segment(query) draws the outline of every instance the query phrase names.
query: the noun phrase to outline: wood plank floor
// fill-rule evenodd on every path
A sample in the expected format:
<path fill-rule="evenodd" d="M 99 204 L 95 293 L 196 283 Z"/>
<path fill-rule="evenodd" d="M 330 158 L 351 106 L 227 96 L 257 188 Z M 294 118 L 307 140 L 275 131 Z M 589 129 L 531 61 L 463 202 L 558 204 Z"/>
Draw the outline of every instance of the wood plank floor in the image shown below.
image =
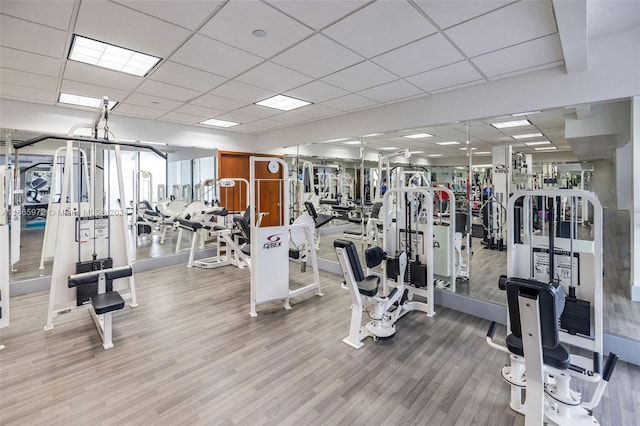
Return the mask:
<path fill-rule="evenodd" d="M 11 327 L 0 330 L 0 340 L 8 347 L 0 352 L 0 425 L 48 424 L 157 424 L 276 425 L 327 424 L 380 425 L 412 424 L 431 425 L 524 425 L 524 418 L 508 408 L 509 387 L 499 378 L 499 370 L 508 358 L 484 343 L 488 322 L 440 307 L 433 319 L 419 313 L 410 313 L 399 321 L 396 338 L 385 343 L 367 340 L 363 349 L 354 350 L 340 341 L 347 333 L 350 314 L 348 293 L 339 287 L 340 277 L 321 272 L 325 296 L 304 295 L 293 301 L 293 309 L 287 312 L 277 303 L 258 307 L 259 317 L 249 318 L 249 273 L 230 266 L 214 270 L 190 269 L 180 265 L 136 274 L 139 308 L 127 308 L 114 314 L 114 348 L 104 351 L 88 312 L 76 312 L 61 316 L 54 329 L 44 333 L 47 293 L 33 293 L 13 298 Z M 633 425 L 640 416 L 640 368 L 620 362 L 605 397 L 595 413 L 603 425 Z M 300 274 L 297 265 L 291 264 L 294 285 L 307 283 L 310 273 Z"/>

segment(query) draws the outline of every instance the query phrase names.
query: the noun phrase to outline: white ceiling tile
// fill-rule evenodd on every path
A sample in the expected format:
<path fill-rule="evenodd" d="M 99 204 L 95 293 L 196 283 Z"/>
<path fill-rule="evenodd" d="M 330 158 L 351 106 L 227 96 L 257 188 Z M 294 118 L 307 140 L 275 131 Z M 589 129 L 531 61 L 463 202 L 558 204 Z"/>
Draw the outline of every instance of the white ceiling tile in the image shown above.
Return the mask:
<path fill-rule="evenodd" d="M 32 101 L 45 102 L 51 104 L 53 104 L 57 98 L 56 90 L 45 90 L 34 88 L 14 85 L 12 84 L 0 83 L 0 98 L 19 99 Z"/>
<path fill-rule="evenodd" d="M 47 1 L 42 0 L 34 1 L 28 1 L 2 0 L 0 8 L 1 12 L 8 15 L 67 31 L 71 20 L 73 10 L 74 2 L 69 0 Z"/>
<path fill-rule="evenodd" d="M 460 85 L 471 82 L 481 80 L 482 76 L 470 65 L 465 61 L 450 65 L 410 77 L 406 78 L 406 80 L 428 92 Z"/>
<path fill-rule="evenodd" d="M 190 124 L 194 125 L 205 119 L 205 118 L 198 116 L 176 112 L 172 111 L 160 117 L 160 120 L 164 121 L 168 121 L 180 123 L 185 124 Z"/>
<path fill-rule="evenodd" d="M 362 61 L 365 59 L 358 55 L 320 34 L 317 34 L 272 59 L 272 61 L 314 77 L 319 78 Z"/>
<path fill-rule="evenodd" d="M 445 29 L 453 25 L 486 13 L 513 2 L 513 0 L 492 0 L 488 1 L 468 0 L 458 0 L 454 1 L 448 0 L 415 0 L 415 2 L 441 29 Z"/>
<path fill-rule="evenodd" d="M 337 1 L 315 0 L 300 0 L 296 1 L 286 0 L 266 0 L 266 2 L 274 6 L 289 15 L 299 20 L 313 28 L 319 30 L 345 16 L 371 0 L 343 0 Z"/>
<path fill-rule="evenodd" d="M 323 101 L 322 105 L 327 107 L 332 108 L 343 111 L 352 111 L 376 105 L 376 102 L 355 94 L 352 94 L 345 96 L 324 102 Z"/>
<path fill-rule="evenodd" d="M 370 62 L 366 61 L 323 78 L 324 81 L 349 91 L 359 91 L 398 79 L 397 77 L 376 65 Z"/>
<path fill-rule="evenodd" d="M 396 81 L 365 90 L 358 93 L 358 94 L 366 97 L 380 103 L 385 103 L 422 94 L 424 94 L 424 92 L 408 83 L 402 80 L 396 80 Z"/>
<path fill-rule="evenodd" d="M 238 80 L 255 86 L 274 91 L 276 93 L 281 93 L 291 89 L 305 84 L 313 80 L 312 78 L 278 65 L 271 62 L 266 62 L 239 76 Z"/>
<path fill-rule="evenodd" d="M 293 111 L 289 111 L 270 117 L 271 120 L 277 121 L 288 124 L 297 124 L 306 122 L 314 120 L 314 118 L 307 115 L 303 115 Z"/>
<path fill-rule="evenodd" d="M 267 129 L 274 129 L 279 128 L 286 127 L 289 125 L 288 124 L 277 121 L 270 119 L 261 119 L 263 120 L 258 120 L 251 123 L 251 125 L 257 126 L 260 127 Z"/>
<path fill-rule="evenodd" d="M 296 110 L 296 114 L 304 115 L 313 118 L 319 118 L 331 116 L 339 114 L 343 112 L 337 109 L 322 105 L 314 104 L 299 108 L 301 109 Z"/>
<path fill-rule="evenodd" d="M 151 79 L 174 85 L 201 91 L 208 91 L 228 80 L 226 78 L 170 61 L 165 61 L 150 77 Z"/>
<path fill-rule="evenodd" d="M 0 82 L 4 83 L 17 85 L 19 86 L 32 87 L 38 89 L 47 90 L 55 92 L 57 88 L 58 78 L 46 76 L 20 71 L 3 68 L 0 71 Z"/>
<path fill-rule="evenodd" d="M 183 103 L 172 100 L 155 96 L 148 95 L 140 93 L 134 93 L 127 97 L 125 102 L 130 105 L 134 105 L 167 111 L 175 109 L 182 105 Z"/>
<path fill-rule="evenodd" d="M 137 51 L 143 53 L 165 58 L 173 51 L 186 39 L 190 32 L 177 26 L 117 4 L 103 1 L 89 1 L 81 3 L 75 27 L 75 33 L 87 37 Z"/>
<path fill-rule="evenodd" d="M 110 100 L 119 102 L 125 99 L 129 92 L 112 88 L 103 87 L 97 85 L 67 80 L 63 80 L 62 82 L 60 91 L 66 93 L 97 98 L 101 98 L 106 95 Z"/>
<path fill-rule="evenodd" d="M 314 103 L 319 103 L 331 99 L 346 95 L 348 92 L 344 90 L 318 80 L 317 80 L 310 83 L 287 92 L 286 95 Z"/>
<path fill-rule="evenodd" d="M 222 2 L 221 0 L 209 0 L 205 1 L 199 0 L 194 1 L 188 0 L 173 0 L 151 1 L 129 0 L 114 0 L 118 3 L 172 23 L 185 27 L 192 30 L 201 24 L 213 11 L 219 7 Z"/>
<path fill-rule="evenodd" d="M 217 116 L 224 113 L 225 111 L 220 109 L 216 109 L 203 107 L 198 105 L 190 104 L 185 104 L 176 109 L 175 112 L 178 112 L 186 114 L 200 117 L 205 118 L 209 118 Z"/>
<path fill-rule="evenodd" d="M 244 114 L 238 113 L 234 111 L 214 117 L 217 119 L 225 120 L 240 123 L 247 123 L 252 122 L 257 120 L 255 117 Z"/>
<path fill-rule="evenodd" d="M 212 38 L 253 53 L 264 58 L 268 58 L 307 37 L 311 34 L 311 30 L 264 3 L 256 1 L 243 1 L 233 2 L 228 3 L 206 24 L 201 28 L 199 32 Z M 262 30 L 266 32 L 266 37 L 257 37 L 253 35 L 253 30 Z"/>
<path fill-rule="evenodd" d="M 384 54 L 370 60 L 401 77 L 404 77 L 433 69 L 456 62 L 464 59 L 463 55 L 457 50 L 440 34 L 436 34 Z"/>
<path fill-rule="evenodd" d="M 196 91 L 152 80 L 147 79 L 135 90 L 138 92 L 151 95 L 158 95 L 164 98 L 176 100 L 184 102 L 201 95 L 201 92 Z"/>
<path fill-rule="evenodd" d="M 260 63 L 263 60 L 259 57 L 249 53 L 208 38 L 204 36 L 196 34 L 173 55 L 171 56 L 171 60 L 186 65 L 227 77 L 233 77 Z"/>
<path fill-rule="evenodd" d="M 67 32 L 29 22 L 4 15 L 0 15 L 0 45 L 56 58 L 61 58 L 66 54 L 65 49 L 67 37 Z"/>
<path fill-rule="evenodd" d="M 130 91 L 134 89 L 143 81 L 142 77 L 132 75 L 102 68 L 70 60 L 66 64 L 63 79 L 92 84 L 99 86 L 107 86 L 117 88 L 117 89 Z"/>
<path fill-rule="evenodd" d="M 226 129 L 224 130 L 236 132 L 247 133 L 256 134 L 269 129 L 260 126 L 256 126 L 252 124 L 241 124 L 236 126 L 234 126 Z"/>
<path fill-rule="evenodd" d="M 246 105 L 246 103 L 222 97 L 209 94 L 206 94 L 199 98 L 192 101 L 191 104 L 197 105 L 218 110 L 229 111 L 239 108 Z"/>
<path fill-rule="evenodd" d="M 549 36 L 540 38 L 532 41 L 520 44 L 476 57 L 472 60 L 485 75 L 492 77 L 529 68 L 556 62 L 563 59 L 562 50 L 559 37 L 556 33 Z"/>
<path fill-rule="evenodd" d="M 0 47 L 0 53 L 1 63 L 3 67 L 19 70 L 31 72 L 38 74 L 55 77 L 59 76 L 62 60 L 9 48 L 5 47 Z"/>
<path fill-rule="evenodd" d="M 371 57 L 436 32 L 435 28 L 408 3 L 404 1 L 384 0 L 369 5 L 323 31 L 326 35 L 366 57 Z"/>
<path fill-rule="evenodd" d="M 238 80 L 232 80 L 211 91 L 210 93 L 216 95 L 231 99 L 237 100 L 246 103 L 254 103 L 267 98 L 273 95 L 272 91 L 261 88 L 237 81 Z"/>
<path fill-rule="evenodd" d="M 282 111 L 271 108 L 255 105 L 248 105 L 233 111 L 233 113 L 237 113 L 251 117 L 254 119 L 258 119 L 271 117 L 282 113 Z"/>
<path fill-rule="evenodd" d="M 158 118 L 167 113 L 165 110 L 156 109 L 142 106 L 125 103 L 119 105 L 113 110 L 113 114 L 119 115 L 139 117 L 146 118 Z"/>
<path fill-rule="evenodd" d="M 551 1 L 521 1 L 449 29 L 444 32 L 467 56 L 471 57 L 557 32 Z"/>
<path fill-rule="evenodd" d="M 51 77 L 56 77 L 60 75 L 60 69 L 63 60 L 51 58 L 47 56 L 37 55 L 34 53 L 24 52 L 21 50 L 11 49 L 7 47 L 0 47 L 0 55 L 2 66 L 16 70 L 32 72 L 36 74 L 47 75 Z"/>

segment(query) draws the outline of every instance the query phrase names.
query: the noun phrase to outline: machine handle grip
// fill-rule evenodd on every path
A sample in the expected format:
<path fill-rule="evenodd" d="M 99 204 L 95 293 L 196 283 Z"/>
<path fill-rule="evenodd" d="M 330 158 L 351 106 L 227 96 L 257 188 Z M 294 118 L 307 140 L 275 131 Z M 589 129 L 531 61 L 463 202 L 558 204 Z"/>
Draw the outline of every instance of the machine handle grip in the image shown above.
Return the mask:
<path fill-rule="evenodd" d="M 619 357 L 615 354 L 614 353 L 610 353 L 605 364 L 603 374 L 603 380 L 607 381 L 608 382 L 614 370 Z"/>
<path fill-rule="evenodd" d="M 506 289 L 506 285 L 508 278 L 506 275 L 500 275 L 498 282 L 499 289 L 505 291 Z"/>
<path fill-rule="evenodd" d="M 491 323 L 489 329 L 487 333 L 487 337 L 492 340 L 495 333 L 497 327 L 497 323 L 494 321 L 492 322 Z"/>

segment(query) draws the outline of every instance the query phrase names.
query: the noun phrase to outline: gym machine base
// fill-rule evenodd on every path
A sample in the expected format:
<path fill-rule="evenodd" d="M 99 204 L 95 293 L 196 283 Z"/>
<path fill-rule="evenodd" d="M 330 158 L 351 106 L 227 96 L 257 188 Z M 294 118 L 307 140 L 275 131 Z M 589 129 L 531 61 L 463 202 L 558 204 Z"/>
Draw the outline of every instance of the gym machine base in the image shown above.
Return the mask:
<path fill-rule="evenodd" d="M 603 370 L 601 366 L 603 348 L 602 323 L 602 208 L 597 198 L 589 192 L 574 190 L 540 190 L 536 191 L 516 191 L 509 200 L 507 212 L 507 275 L 500 278 L 499 287 L 507 292 L 508 328 L 506 347 L 492 342 L 496 324 L 492 323 L 487 334 L 487 344 L 510 355 L 510 364 L 502 369 L 501 376 L 511 387 L 510 408 L 525 416 L 525 426 L 548 424 L 565 426 L 598 424 L 591 411 L 598 405 L 613 372 L 618 356 L 610 353 Z M 590 203 L 593 208 L 592 229 L 582 231 L 587 237 L 579 238 L 576 207 L 580 203 Z M 583 402 L 580 393 L 570 388 L 571 377 L 596 385 L 591 401 Z M 569 352 L 576 349 L 592 354 L 592 358 Z M 570 345 L 568 350 L 562 343 Z"/>

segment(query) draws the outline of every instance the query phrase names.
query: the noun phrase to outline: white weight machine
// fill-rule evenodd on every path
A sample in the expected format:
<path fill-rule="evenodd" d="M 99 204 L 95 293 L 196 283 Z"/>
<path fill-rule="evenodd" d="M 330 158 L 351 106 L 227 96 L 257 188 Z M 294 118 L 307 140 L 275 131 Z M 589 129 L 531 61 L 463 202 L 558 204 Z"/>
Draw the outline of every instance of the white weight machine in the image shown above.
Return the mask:
<path fill-rule="evenodd" d="M 383 248 L 375 247 L 365 251 L 368 275 L 363 273 L 359 258 L 353 242 L 345 240 L 334 240 L 334 245 L 343 276 L 352 301 L 349 335 L 342 341 L 357 350 L 363 346 L 362 341 L 370 336 L 376 340 L 392 337 L 395 333 L 397 320 L 410 311 L 424 311 L 429 318 L 435 315 L 434 302 L 433 257 L 433 196 L 424 188 L 391 188 L 384 194 L 382 212 L 384 243 Z M 412 210 L 413 200 L 418 197 L 424 201 L 418 212 Z M 383 264 L 382 275 L 371 273 L 370 269 L 379 265 Z M 419 223 L 418 218 L 424 208 L 427 223 Z M 412 300 L 415 295 L 427 300 L 424 302 Z M 364 313 L 372 320 L 363 325 Z"/>
<path fill-rule="evenodd" d="M 602 239 L 602 208 L 598 200 L 592 193 L 576 190 L 538 190 L 534 191 L 516 191 L 508 201 L 507 236 L 507 275 L 500 278 L 499 287 L 507 292 L 508 316 L 508 331 L 506 347 L 492 342 L 496 324 L 491 325 L 486 339 L 490 346 L 509 354 L 510 364 L 502 369 L 502 377 L 511 387 L 510 408 L 525 416 L 525 426 L 539 426 L 546 424 L 567 426 L 599 424 L 592 414 L 593 409 L 598 405 L 615 367 L 617 356 L 609 353 L 606 365 L 601 369 L 603 348 Z M 569 199 L 568 206 L 576 206 L 578 201 L 591 204 L 594 214 L 593 228 L 589 229 L 578 225 L 577 211 L 562 212 L 559 208 L 563 198 Z M 591 401 L 582 401 L 581 393 L 570 388 L 570 381 L 573 377 L 596 387 Z M 541 232 L 533 234 L 534 221 L 541 221 Z"/>

